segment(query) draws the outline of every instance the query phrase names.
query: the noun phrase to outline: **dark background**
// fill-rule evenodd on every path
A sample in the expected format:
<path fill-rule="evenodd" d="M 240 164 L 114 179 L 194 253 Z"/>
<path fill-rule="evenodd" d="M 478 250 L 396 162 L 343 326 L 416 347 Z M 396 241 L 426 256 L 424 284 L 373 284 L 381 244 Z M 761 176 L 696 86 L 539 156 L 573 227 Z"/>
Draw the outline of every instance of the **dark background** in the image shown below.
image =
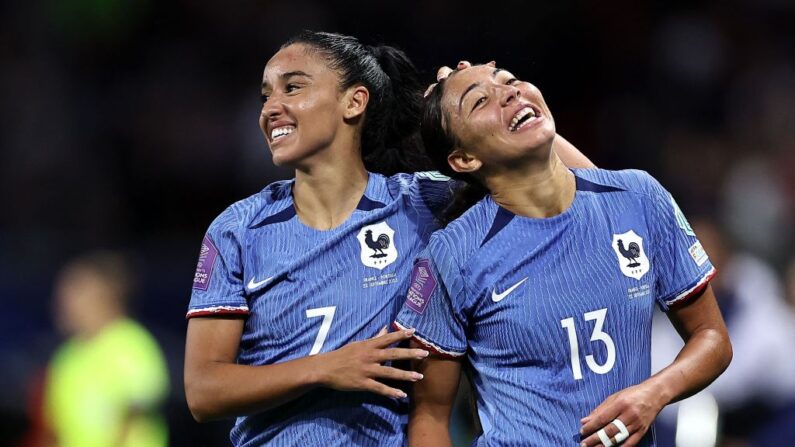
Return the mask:
<path fill-rule="evenodd" d="M 204 229 L 228 205 L 292 173 L 274 168 L 258 126 L 260 81 L 264 64 L 284 40 L 304 28 L 353 34 L 368 44 L 386 43 L 405 49 L 430 82 L 438 66 L 463 60 L 492 61 L 540 87 L 555 117 L 558 130 L 601 167 L 611 169 L 636 168 L 648 170 L 670 189 L 687 215 L 710 218 L 728 231 L 735 246 L 757 255 L 782 276 L 793 252 L 793 211 L 795 207 L 795 3 L 785 0 L 672 1 L 434 2 L 323 1 L 249 2 L 122 0 L 4 1 L 0 7 L 0 243 L 0 380 L 1 442 L 10 442 L 26 428 L 25 406 L 32 377 L 42 370 L 60 339 L 53 326 L 50 305 L 53 275 L 69 257 L 94 248 L 123 249 L 132 255 L 141 276 L 133 314 L 156 334 L 169 358 L 173 384 L 168 408 L 173 446 L 225 443 L 227 423 L 200 426 L 192 422 L 185 406 L 181 378 L 186 309 L 195 262 Z"/>

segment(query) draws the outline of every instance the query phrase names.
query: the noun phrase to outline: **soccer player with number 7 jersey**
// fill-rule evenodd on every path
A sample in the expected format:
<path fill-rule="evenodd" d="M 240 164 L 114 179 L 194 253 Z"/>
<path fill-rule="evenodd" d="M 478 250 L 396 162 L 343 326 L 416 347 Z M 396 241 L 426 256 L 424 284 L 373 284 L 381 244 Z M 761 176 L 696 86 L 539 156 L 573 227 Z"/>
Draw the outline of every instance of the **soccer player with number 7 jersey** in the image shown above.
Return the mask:
<path fill-rule="evenodd" d="M 716 272 L 670 193 L 646 173 L 637 171 L 574 170 L 566 168 L 550 148 L 556 133 L 553 118 L 538 88 L 491 64 L 460 68 L 438 83 L 427 99 L 421 130 L 425 145 L 438 170 L 484 191 L 481 199 L 459 217 L 434 234 L 424 252 L 416 259 L 405 304 L 394 324 L 400 329 L 414 329 L 414 343 L 435 353 L 426 359 L 414 361 L 414 368 L 426 377 L 414 385 L 409 425 L 410 446 L 449 446 L 448 423 L 462 365 L 466 362 L 476 394 L 482 431 L 474 445 L 525 446 L 566 446 L 656 445 L 651 425 L 663 406 L 699 391 L 726 369 L 732 355 L 727 332 L 708 282 Z M 654 305 L 662 307 L 685 340 L 685 346 L 672 364 L 650 378 L 650 332 Z"/>
<path fill-rule="evenodd" d="M 189 306 L 185 366 L 185 383 L 187 402 L 196 420 L 238 417 L 230 435 L 234 446 L 405 446 L 408 403 L 397 383 L 421 380 L 421 375 L 398 367 L 392 361 L 423 358 L 428 352 L 393 345 L 408 338 L 410 331 L 380 332 L 392 322 L 401 306 L 413 261 L 437 226 L 434 213 L 450 196 L 450 179 L 433 172 L 397 173 L 417 170 L 415 137 L 423 98 L 417 72 L 404 53 L 388 46 L 367 47 L 351 36 L 307 31 L 290 40 L 268 61 L 263 74 L 261 126 L 276 165 L 295 168 L 295 179 L 273 183 L 257 194 L 233 204 L 210 225 L 202 245 Z M 570 146 L 560 148 L 576 160 L 586 159 Z"/>

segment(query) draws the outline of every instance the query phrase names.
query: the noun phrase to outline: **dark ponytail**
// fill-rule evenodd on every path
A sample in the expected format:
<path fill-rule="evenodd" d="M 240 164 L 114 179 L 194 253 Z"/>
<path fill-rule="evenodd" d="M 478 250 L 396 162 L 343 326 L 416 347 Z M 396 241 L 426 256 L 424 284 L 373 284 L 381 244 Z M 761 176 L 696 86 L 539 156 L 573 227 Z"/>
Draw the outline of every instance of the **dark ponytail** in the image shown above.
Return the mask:
<path fill-rule="evenodd" d="M 447 160 L 448 156 L 457 146 L 455 138 L 448 130 L 446 126 L 447 118 L 442 108 L 441 102 L 444 92 L 445 81 L 443 78 L 425 99 L 421 127 L 422 140 L 426 152 L 436 170 L 458 181 L 453 193 L 453 197 L 450 204 L 443 210 L 439 219 L 443 227 L 461 215 L 489 193 L 488 189 L 472 176 L 468 174 L 458 173 L 451 168 Z"/>
<path fill-rule="evenodd" d="M 305 31 L 286 42 L 281 48 L 294 44 L 307 45 L 325 57 L 330 68 L 339 72 L 341 90 L 357 84 L 365 85 L 370 94 L 362 128 L 362 155 L 365 166 L 369 171 L 390 175 L 400 172 L 410 172 L 430 169 L 430 164 L 422 150 L 418 130 L 422 106 L 422 88 L 416 68 L 402 51 L 388 46 L 365 47 L 356 38 L 339 34 L 310 31 Z"/>

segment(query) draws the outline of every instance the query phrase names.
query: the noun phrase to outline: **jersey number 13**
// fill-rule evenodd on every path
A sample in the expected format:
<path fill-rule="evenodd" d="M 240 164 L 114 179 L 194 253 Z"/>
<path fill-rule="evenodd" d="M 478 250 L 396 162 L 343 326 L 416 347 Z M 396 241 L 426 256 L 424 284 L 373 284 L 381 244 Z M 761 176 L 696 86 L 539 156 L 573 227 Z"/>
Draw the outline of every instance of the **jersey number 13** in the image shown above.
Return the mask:
<path fill-rule="evenodd" d="M 616 354 L 615 345 L 610 335 L 602 330 L 606 315 L 608 309 L 605 308 L 585 313 L 584 316 L 585 321 L 595 320 L 595 324 L 590 339 L 591 342 L 600 342 L 604 343 L 607 353 L 606 358 L 603 364 L 599 365 L 591 354 L 585 356 L 586 363 L 590 370 L 598 374 L 605 374 L 613 368 L 615 362 Z M 570 349 L 572 371 L 575 380 L 579 380 L 583 378 L 580 361 L 579 346 L 575 328 L 575 322 L 573 317 L 561 320 L 561 326 L 567 330 Z"/>

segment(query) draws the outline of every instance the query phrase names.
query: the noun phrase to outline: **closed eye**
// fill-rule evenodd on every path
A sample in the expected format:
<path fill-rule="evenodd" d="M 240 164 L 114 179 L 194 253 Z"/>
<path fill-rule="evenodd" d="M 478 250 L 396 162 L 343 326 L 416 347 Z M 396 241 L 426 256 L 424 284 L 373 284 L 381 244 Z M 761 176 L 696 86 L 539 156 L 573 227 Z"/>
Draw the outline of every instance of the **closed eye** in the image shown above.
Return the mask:
<path fill-rule="evenodd" d="M 473 111 L 480 105 L 486 102 L 487 99 L 484 95 L 476 100 L 473 106 L 471 111 Z"/>
<path fill-rule="evenodd" d="M 516 78 L 511 78 L 506 81 L 506 85 L 513 85 L 519 82 L 520 81 Z"/>
<path fill-rule="evenodd" d="M 263 104 L 267 102 L 269 98 L 269 96 L 270 95 L 262 93 L 264 94 L 261 94 L 261 100 Z"/>

